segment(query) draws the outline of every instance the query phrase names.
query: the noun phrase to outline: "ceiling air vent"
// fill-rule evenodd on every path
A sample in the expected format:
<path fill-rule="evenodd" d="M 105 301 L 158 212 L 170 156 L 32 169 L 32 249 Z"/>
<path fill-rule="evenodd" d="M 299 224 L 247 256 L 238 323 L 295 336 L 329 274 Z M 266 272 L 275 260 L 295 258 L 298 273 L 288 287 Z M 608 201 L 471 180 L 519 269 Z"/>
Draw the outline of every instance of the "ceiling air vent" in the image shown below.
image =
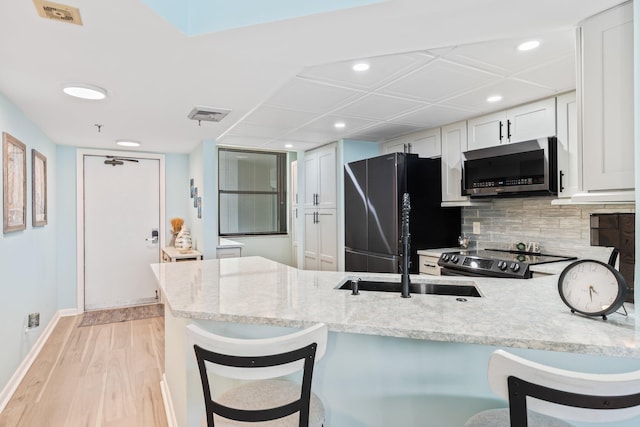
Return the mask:
<path fill-rule="evenodd" d="M 74 24 L 82 25 L 79 9 L 74 7 L 46 1 L 42 0 L 34 0 L 34 4 L 40 17 L 61 21 Z"/>
<path fill-rule="evenodd" d="M 231 111 L 231 110 L 217 108 L 205 107 L 196 107 L 189 113 L 188 117 L 193 120 L 200 121 L 204 121 L 219 122 L 227 116 Z"/>

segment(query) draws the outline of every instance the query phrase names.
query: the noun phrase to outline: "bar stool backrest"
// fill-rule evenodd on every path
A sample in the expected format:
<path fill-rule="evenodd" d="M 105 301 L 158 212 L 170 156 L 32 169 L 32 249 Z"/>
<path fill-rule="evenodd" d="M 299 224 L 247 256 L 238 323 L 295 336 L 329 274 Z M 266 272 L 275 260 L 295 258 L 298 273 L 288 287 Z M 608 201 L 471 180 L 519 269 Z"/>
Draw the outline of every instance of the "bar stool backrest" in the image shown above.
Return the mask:
<path fill-rule="evenodd" d="M 494 393 L 508 400 L 512 425 L 526 426 L 526 414 L 527 408 L 546 415 L 566 420 L 602 423 L 624 420 L 640 415 L 640 371 L 615 374 L 594 374 L 563 370 L 527 360 L 502 350 L 497 350 L 492 355 L 489 362 L 488 373 L 489 384 Z"/>

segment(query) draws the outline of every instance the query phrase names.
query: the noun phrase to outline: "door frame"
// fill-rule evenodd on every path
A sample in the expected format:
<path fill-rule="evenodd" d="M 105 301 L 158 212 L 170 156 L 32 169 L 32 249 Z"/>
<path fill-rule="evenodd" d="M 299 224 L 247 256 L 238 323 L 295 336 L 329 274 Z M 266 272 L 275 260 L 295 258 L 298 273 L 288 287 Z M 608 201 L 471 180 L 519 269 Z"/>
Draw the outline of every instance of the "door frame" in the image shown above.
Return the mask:
<path fill-rule="evenodd" d="M 165 245 L 165 156 L 162 154 L 148 153 L 144 153 L 129 151 L 107 150 L 78 149 L 76 160 L 76 171 L 77 176 L 76 183 L 76 222 L 77 226 L 76 230 L 77 240 L 76 248 L 77 276 L 77 307 L 78 313 L 83 313 L 85 309 L 84 299 L 85 295 L 85 274 L 84 215 L 84 156 L 117 156 L 142 159 L 159 160 L 159 199 L 160 209 L 159 238 L 160 252 Z"/>

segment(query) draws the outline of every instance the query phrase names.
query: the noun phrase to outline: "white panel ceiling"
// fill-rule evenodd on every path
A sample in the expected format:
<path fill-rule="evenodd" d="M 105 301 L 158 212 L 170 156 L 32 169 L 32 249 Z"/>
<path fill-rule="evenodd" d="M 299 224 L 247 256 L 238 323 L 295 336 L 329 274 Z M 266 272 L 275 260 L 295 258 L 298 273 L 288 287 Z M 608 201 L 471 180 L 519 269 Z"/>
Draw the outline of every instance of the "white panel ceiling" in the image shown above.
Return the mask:
<path fill-rule="evenodd" d="M 266 138 L 269 146 L 281 147 L 287 144 L 303 143 L 320 145 L 342 138 L 362 139 L 379 142 L 429 128 L 440 126 L 575 89 L 575 30 L 565 30 L 545 34 L 535 38 L 541 42 L 539 49 L 521 53 L 516 48 L 523 38 L 491 41 L 422 51 L 355 59 L 305 68 L 220 139 L 224 143 L 232 143 L 229 136 L 254 138 L 261 129 L 247 124 L 264 126 L 262 136 Z M 366 62 L 371 66 L 367 72 L 356 72 L 351 67 L 358 62 Z M 497 94 L 503 97 L 501 102 L 487 104 L 486 97 Z M 335 129 L 334 124 L 339 121 L 346 123 L 345 129 Z"/>

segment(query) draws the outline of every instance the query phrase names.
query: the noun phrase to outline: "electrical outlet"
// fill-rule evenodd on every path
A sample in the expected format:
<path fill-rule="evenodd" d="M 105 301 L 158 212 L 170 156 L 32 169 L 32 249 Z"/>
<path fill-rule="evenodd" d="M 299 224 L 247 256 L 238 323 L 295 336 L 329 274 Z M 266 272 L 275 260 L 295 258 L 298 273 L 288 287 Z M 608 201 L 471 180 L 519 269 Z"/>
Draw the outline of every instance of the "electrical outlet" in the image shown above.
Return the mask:
<path fill-rule="evenodd" d="M 28 316 L 28 323 L 27 327 L 30 328 L 34 328 L 39 326 L 40 313 L 38 312 L 34 312 L 36 313 L 30 313 Z"/>
<path fill-rule="evenodd" d="M 479 234 L 481 233 L 480 228 L 480 222 L 473 222 L 473 234 Z"/>

